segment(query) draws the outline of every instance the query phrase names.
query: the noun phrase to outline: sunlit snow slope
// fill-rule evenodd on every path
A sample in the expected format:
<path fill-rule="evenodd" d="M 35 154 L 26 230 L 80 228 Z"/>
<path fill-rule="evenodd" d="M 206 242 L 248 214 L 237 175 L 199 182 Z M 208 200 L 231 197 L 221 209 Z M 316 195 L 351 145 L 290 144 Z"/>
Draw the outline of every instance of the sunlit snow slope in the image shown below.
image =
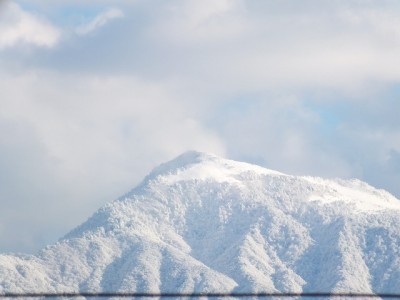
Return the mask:
<path fill-rule="evenodd" d="M 45 248 L 36 255 L 0 255 L 0 292 L 109 292 L 113 291 L 164 292 L 314 292 L 373 292 L 400 293 L 400 201 L 384 191 L 376 189 L 358 180 L 327 180 L 319 178 L 291 176 L 252 165 L 228 160 L 204 153 L 188 152 L 169 162 L 160 166 L 147 176 L 141 184 L 126 195 L 104 206 L 86 222 L 72 231 L 56 244 Z"/>

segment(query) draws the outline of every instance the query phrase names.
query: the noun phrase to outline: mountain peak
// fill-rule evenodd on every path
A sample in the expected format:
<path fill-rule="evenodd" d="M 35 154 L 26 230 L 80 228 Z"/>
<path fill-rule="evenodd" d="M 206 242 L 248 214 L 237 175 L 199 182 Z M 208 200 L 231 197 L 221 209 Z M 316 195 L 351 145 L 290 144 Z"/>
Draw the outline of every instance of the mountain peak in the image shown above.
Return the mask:
<path fill-rule="evenodd" d="M 169 182 L 185 180 L 198 180 L 213 179 L 219 182 L 228 182 L 237 181 L 237 176 L 238 174 L 251 172 L 266 175 L 285 175 L 282 173 L 271 170 L 255 165 L 243 162 L 240 162 L 223 158 L 211 153 L 195 151 L 187 151 L 168 162 L 164 163 L 157 167 L 145 178 L 144 182 L 148 182 L 150 180 L 162 177 L 164 181 L 169 181 Z"/>
<path fill-rule="evenodd" d="M 211 153 L 203 152 L 192 150 L 184 152 L 175 158 L 167 162 L 162 164 L 158 167 L 155 169 L 160 169 L 160 167 L 164 168 L 165 169 L 169 169 L 184 168 L 189 166 L 207 161 L 214 161 L 223 158 L 221 158 L 216 155 Z"/>

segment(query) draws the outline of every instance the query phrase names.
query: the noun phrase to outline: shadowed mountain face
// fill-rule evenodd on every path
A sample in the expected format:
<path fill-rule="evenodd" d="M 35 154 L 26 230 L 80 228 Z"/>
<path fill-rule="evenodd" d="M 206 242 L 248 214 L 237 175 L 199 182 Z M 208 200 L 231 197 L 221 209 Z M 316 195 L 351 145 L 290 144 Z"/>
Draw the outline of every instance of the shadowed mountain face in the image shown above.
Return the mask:
<path fill-rule="evenodd" d="M 147 176 L 140 185 L 119 199 L 109 203 L 99 210 L 87 221 L 69 233 L 56 244 L 45 248 L 36 255 L 0 255 L 0 292 L 178 292 L 371 292 L 400 293 L 400 201 L 384 191 L 378 190 L 358 180 L 327 180 L 319 178 L 291 176 L 252 165 L 223 159 L 210 154 L 188 152 L 169 162 L 160 166 Z"/>

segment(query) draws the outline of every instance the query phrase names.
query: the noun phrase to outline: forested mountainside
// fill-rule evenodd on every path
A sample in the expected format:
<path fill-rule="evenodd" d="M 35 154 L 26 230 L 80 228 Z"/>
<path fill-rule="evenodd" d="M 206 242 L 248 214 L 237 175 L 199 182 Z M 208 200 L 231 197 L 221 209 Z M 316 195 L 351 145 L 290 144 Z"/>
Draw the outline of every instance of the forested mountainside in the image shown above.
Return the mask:
<path fill-rule="evenodd" d="M 105 205 L 84 223 L 73 230 L 55 244 L 45 248 L 35 255 L 0 255 L 0 292 L 162 292 L 373 292 L 400 293 L 400 201 L 383 190 L 378 190 L 359 180 L 330 180 L 312 177 L 292 176 L 249 164 L 228 160 L 206 153 L 188 152 L 154 169 L 139 186 L 120 198 Z"/>

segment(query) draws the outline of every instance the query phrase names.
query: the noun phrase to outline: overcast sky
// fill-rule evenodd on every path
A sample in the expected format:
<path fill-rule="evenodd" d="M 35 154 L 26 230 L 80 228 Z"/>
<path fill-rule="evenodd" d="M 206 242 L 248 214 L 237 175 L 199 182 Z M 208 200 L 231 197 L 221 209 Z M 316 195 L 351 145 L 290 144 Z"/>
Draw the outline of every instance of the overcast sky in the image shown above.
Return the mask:
<path fill-rule="evenodd" d="M 102 205 L 130 190 L 155 166 L 191 149 L 210 152 L 233 159 L 246 161 L 291 174 L 361 179 L 400 198 L 400 1 L 304 0 L 300 1 L 236 0 L 174 0 L 64 1 L 38 0 L 0 1 L 0 252 L 34 252 L 57 239 L 85 220 Z"/>

